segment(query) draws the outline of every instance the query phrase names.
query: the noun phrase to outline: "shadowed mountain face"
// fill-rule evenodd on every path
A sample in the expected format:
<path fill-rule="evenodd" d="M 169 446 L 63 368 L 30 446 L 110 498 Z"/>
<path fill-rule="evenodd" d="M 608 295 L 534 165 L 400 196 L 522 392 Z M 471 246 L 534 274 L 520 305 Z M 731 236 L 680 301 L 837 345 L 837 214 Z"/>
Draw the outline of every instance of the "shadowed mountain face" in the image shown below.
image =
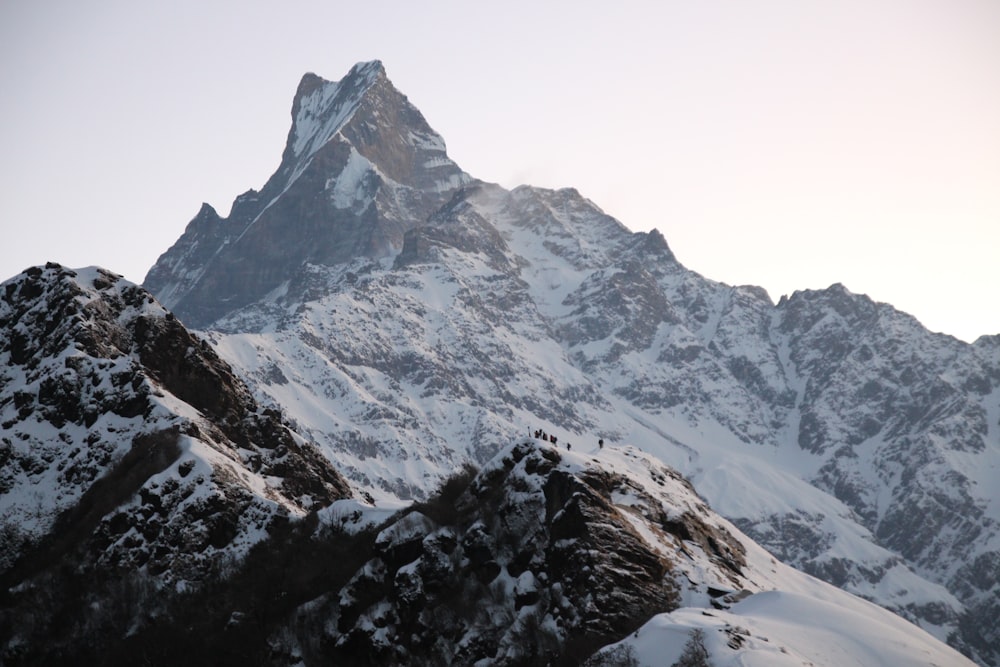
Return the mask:
<path fill-rule="evenodd" d="M 659 232 L 632 233 L 575 191 L 521 187 L 510 190 L 472 180 L 447 158 L 443 142 L 387 80 L 380 63 L 359 64 L 338 84 L 307 74 L 293 101 L 293 123 L 279 169 L 263 189 L 239 197 L 225 220 L 206 206 L 150 272 L 145 284 L 185 322 L 208 333 L 220 356 L 230 360 L 261 402 L 282 408 L 352 482 L 380 499 L 423 497 L 463 462 L 483 463 L 513 439 L 539 426 L 575 447 L 593 448 L 598 439 L 637 446 L 680 470 L 719 511 L 788 562 L 904 615 L 987 664 L 1000 664 L 997 603 L 1000 591 L 1000 337 L 984 337 L 971 345 L 926 330 L 910 316 L 837 285 L 772 301 L 761 288 L 722 285 L 682 267 Z"/>
<path fill-rule="evenodd" d="M 423 222 L 446 202 L 457 188 L 471 180 L 448 158 L 443 140 L 430 128 L 418 110 L 389 82 L 380 62 L 358 65 L 341 82 L 328 82 L 310 73 L 304 76 L 295 95 L 292 111 L 293 122 L 279 169 L 259 192 L 249 191 L 235 200 L 229 218 L 222 218 L 206 203 L 175 245 L 161 256 L 143 283 L 187 324 L 200 329 L 232 310 L 258 300 L 293 277 L 305 263 L 329 265 L 360 257 L 379 258 L 396 254 L 402 246 L 404 232 Z"/>

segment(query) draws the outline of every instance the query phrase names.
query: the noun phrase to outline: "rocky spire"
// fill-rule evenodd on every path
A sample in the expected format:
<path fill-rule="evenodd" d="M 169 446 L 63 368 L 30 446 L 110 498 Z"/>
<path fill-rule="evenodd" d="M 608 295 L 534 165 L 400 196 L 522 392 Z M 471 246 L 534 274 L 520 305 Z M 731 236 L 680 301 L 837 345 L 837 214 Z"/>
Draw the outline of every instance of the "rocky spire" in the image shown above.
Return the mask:
<path fill-rule="evenodd" d="M 300 82 L 292 106 L 292 124 L 278 170 L 259 192 L 251 190 L 236 199 L 228 218 L 220 218 L 207 206 L 189 224 L 183 236 L 160 257 L 143 284 L 190 326 L 203 327 L 236 308 L 249 304 L 291 279 L 306 264 L 332 264 L 360 257 L 381 257 L 399 252 L 405 231 L 421 223 L 449 199 L 455 190 L 471 180 L 447 155 L 444 142 L 414 106 L 391 84 L 380 61 L 357 64 L 341 81 L 331 82 L 307 73 Z"/>

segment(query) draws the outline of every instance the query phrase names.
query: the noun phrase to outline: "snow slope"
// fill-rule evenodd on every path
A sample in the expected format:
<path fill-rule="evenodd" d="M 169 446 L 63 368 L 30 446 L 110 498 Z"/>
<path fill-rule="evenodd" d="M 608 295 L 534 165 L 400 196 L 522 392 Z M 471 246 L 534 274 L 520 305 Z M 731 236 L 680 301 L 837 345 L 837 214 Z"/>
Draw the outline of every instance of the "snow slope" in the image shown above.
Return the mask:
<path fill-rule="evenodd" d="M 921 665 L 934 666 L 974 664 L 926 636 L 919 634 L 906 622 L 873 606 L 863 607 L 856 601 L 824 601 L 811 594 L 771 591 L 754 594 L 725 611 L 687 608 L 655 617 L 634 634 L 604 652 L 606 656 L 623 655 L 633 658 L 635 667 L 666 667 L 679 662 L 699 630 L 705 655 L 716 667 L 797 667 L 801 666 L 858 667 L 893 667 L 901 665 Z"/>

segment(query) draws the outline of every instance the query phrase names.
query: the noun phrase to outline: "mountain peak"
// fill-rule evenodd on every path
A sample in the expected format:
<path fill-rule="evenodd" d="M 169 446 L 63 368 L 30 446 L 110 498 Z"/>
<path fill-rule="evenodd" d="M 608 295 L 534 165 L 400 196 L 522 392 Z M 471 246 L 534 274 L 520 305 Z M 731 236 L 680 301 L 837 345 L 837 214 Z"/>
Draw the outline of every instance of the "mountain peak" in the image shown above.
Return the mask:
<path fill-rule="evenodd" d="M 311 72 L 302 76 L 292 106 L 292 122 L 279 168 L 259 192 L 251 191 L 237 198 L 228 217 L 210 225 L 192 223 L 174 246 L 161 256 L 146 278 L 145 285 L 192 327 L 203 327 L 236 308 L 247 305 L 292 279 L 306 264 L 330 265 L 363 257 L 376 258 L 396 255 L 402 247 L 405 232 L 423 223 L 471 179 L 447 155 L 444 142 L 414 106 L 391 83 L 380 60 L 356 64 L 343 79 L 332 83 Z"/>
<path fill-rule="evenodd" d="M 379 59 L 355 64 L 341 82 L 332 82 L 312 72 L 305 73 L 300 81 L 295 97 L 296 101 L 302 97 L 310 94 L 320 87 L 326 85 L 335 85 L 346 82 L 360 82 L 364 88 L 374 82 L 377 78 L 386 76 L 384 65 Z"/>
<path fill-rule="evenodd" d="M 387 78 L 384 67 L 379 60 L 356 64 L 342 80 L 333 82 L 310 72 L 303 76 L 296 91 L 292 107 L 292 124 L 283 158 L 283 164 L 297 158 L 308 158 L 327 141 L 334 136 L 355 113 L 371 89 L 379 82 L 384 83 L 387 94 L 398 93 Z"/>

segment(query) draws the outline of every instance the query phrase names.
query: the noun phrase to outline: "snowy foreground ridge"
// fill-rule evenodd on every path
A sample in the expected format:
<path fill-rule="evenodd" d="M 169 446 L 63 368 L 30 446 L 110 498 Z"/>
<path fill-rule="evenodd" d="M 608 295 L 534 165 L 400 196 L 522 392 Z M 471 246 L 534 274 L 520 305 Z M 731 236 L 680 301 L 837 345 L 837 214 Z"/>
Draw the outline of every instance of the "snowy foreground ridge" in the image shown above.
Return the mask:
<path fill-rule="evenodd" d="M 573 189 L 504 188 L 475 179 L 448 158 L 444 141 L 374 62 L 359 64 L 339 83 L 306 74 L 295 93 L 288 142 L 272 179 L 237 198 L 225 219 L 206 204 L 138 287 L 101 268 L 34 267 L 0 285 L 0 655 L 3 664 L 135 664 L 137 656 L 160 655 L 165 664 L 795 665 L 1000 665 L 1000 335 L 970 344 L 926 331 L 914 318 L 837 285 L 772 301 L 761 288 L 720 284 L 683 267 L 660 232 L 633 233 Z"/>
<path fill-rule="evenodd" d="M 613 524 L 620 554 L 653 553 L 664 567 L 662 594 L 675 611 L 657 614 L 620 641 L 599 651 L 586 664 L 670 666 L 699 646 L 708 662 L 679 664 L 745 665 L 969 665 L 973 664 L 904 619 L 780 563 L 706 506 L 686 481 L 652 457 L 631 447 L 609 447 L 587 452 L 565 451 L 544 441 L 530 440 L 508 447 L 485 465 L 455 505 L 480 506 L 487 496 L 497 502 L 492 521 L 480 514 L 447 526 L 417 510 L 383 529 L 375 539 L 381 555 L 368 562 L 345 590 L 348 599 L 377 580 L 370 573 L 398 567 L 393 577 L 399 590 L 426 590 L 439 543 L 455 540 L 459 546 L 451 561 L 474 560 L 481 545 L 490 543 L 497 572 L 489 584 L 491 595 L 476 603 L 491 620 L 504 619 L 494 656 L 475 664 L 520 664 L 534 658 L 546 665 L 545 647 L 571 636 L 574 622 L 585 620 L 590 627 L 611 624 L 622 612 L 621 591 L 607 587 L 606 577 L 623 577 L 614 583 L 635 582 L 637 558 L 607 567 L 592 550 L 600 544 L 600 526 Z M 357 621 L 380 658 L 390 662 L 399 655 L 398 603 L 382 600 L 372 605 Z M 474 622 L 462 625 L 465 633 L 447 659 L 468 665 L 466 649 L 479 646 L 491 630 Z M 324 513 L 328 520 L 343 520 L 348 513 L 342 500 Z M 583 530 L 568 529 L 580 515 L 592 522 Z M 410 551 L 393 565 L 395 551 Z M 524 560 L 522 549 L 530 549 L 534 556 Z M 505 528 L 521 538 L 512 540 Z"/>
<path fill-rule="evenodd" d="M 683 592 L 683 608 L 656 616 L 623 641 L 604 650 L 605 655 L 633 655 L 637 665 L 674 665 L 691 645 L 695 630 L 700 630 L 709 661 L 718 667 L 730 665 L 764 665 L 776 667 L 806 665 L 870 666 L 971 664 L 903 619 L 780 563 L 723 519 L 714 516 L 713 524 L 738 537 L 746 552 L 740 590 L 715 599 L 705 592 L 715 586 L 722 590 L 733 587 L 733 580 L 714 582 L 705 575 L 717 568 L 712 559 L 681 541 L 665 545 L 655 529 L 638 531 L 649 540 L 660 538 L 659 548 L 669 554 L 671 546 L 683 555 L 678 564 L 688 582 L 700 581 Z M 564 456 L 566 469 L 581 471 L 598 466 L 626 478 L 628 486 L 650 497 L 664 499 L 663 509 L 675 513 L 687 510 L 707 513 L 707 508 L 686 483 L 674 476 L 649 474 L 661 465 L 653 458 L 628 448 Z M 641 499 L 627 492 L 615 495 L 615 506 L 628 513 L 643 505 Z M 726 598 L 739 600 L 730 605 Z"/>

